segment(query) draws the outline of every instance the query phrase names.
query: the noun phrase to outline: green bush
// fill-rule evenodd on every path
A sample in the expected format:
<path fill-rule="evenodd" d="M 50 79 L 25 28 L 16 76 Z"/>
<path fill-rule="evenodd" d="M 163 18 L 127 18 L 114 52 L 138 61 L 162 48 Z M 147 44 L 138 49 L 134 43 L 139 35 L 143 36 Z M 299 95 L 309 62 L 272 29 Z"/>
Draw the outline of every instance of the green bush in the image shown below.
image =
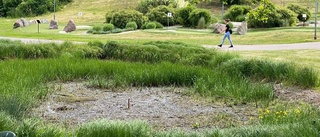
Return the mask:
<path fill-rule="evenodd" d="M 206 23 L 204 17 L 201 17 L 198 23 L 197 28 L 198 29 L 202 29 L 206 28 Z"/>
<path fill-rule="evenodd" d="M 136 22 L 130 22 L 126 24 L 126 29 L 135 30 L 139 27 L 137 26 Z"/>
<path fill-rule="evenodd" d="M 193 24 L 192 23 L 189 18 L 191 12 L 195 10 L 197 8 L 191 5 L 186 6 L 188 7 L 180 8 L 177 13 L 178 15 L 178 19 L 177 19 L 180 24 L 184 27 L 189 27 Z"/>
<path fill-rule="evenodd" d="M 93 31 L 99 32 L 102 31 L 102 27 L 100 25 L 96 25 L 94 26 L 93 27 Z"/>
<path fill-rule="evenodd" d="M 276 27 L 280 27 L 284 24 L 284 20 L 280 19 L 282 18 L 282 14 L 278 13 L 274 4 L 270 2 L 268 2 L 264 4 L 260 4 L 260 6 L 252 10 L 247 14 L 248 24 L 249 27 L 258 28 L 265 28 Z"/>
<path fill-rule="evenodd" d="M 114 24 L 114 26 L 121 29 L 125 28 L 127 23 L 132 22 L 136 22 L 138 28 L 142 28 L 141 27 L 144 23 L 148 21 L 148 18 L 147 18 L 141 13 L 137 11 L 133 10 L 121 10 L 117 11 L 109 12 L 106 14 L 106 23 L 110 23 Z"/>
<path fill-rule="evenodd" d="M 252 9 L 250 6 L 246 5 L 232 5 L 228 10 L 227 14 L 225 14 L 224 18 L 227 19 L 229 19 L 233 21 L 241 22 L 245 20 L 245 15 L 251 11 L 249 10 L 253 10 Z"/>
<path fill-rule="evenodd" d="M 178 7 L 177 6 L 177 4 L 176 0 L 140 0 L 140 1 L 136 9 L 142 13 L 145 14 L 151 10 L 152 9 L 162 5 L 166 6 L 170 6 L 169 5 L 174 8 Z"/>
<path fill-rule="evenodd" d="M 165 27 L 160 23 L 156 21 L 152 22 L 156 24 L 156 28 L 159 29 L 161 29 Z"/>
<path fill-rule="evenodd" d="M 287 7 L 288 9 L 296 13 L 297 15 L 297 19 L 298 17 L 299 21 L 305 22 L 305 21 L 309 20 L 310 16 L 311 18 L 311 13 L 308 9 L 308 8 L 300 6 L 301 5 L 293 4 L 289 4 Z M 303 14 L 305 14 L 308 16 L 305 18 L 303 18 Z"/>
<path fill-rule="evenodd" d="M 110 31 L 114 29 L 114 25 L 110 23 L 108 23 L 103 26 L 103 31 L 106 31 L 104 32 L 109 31 Z"/>
<path fill-rule="evenodd" d="M 279 7 L 276 9 L 277 13 L 279 13 L 281 16 L 282 21 L 283 19 L 284 24 L 281 26 L 292 26 L 296 25 L 297 18 L 297 14 L 290 10 L 286 8 L 283 8 Z"/>
<path fill-rule="evenodd" d="M 115 29 L 110 32 L 114 33 L 120 33 L 128 31 L 127 29 Z"/>
<path fill-rule="evenodd" d="M 152 22 L 149 22 L 148 24 L 147 22 L 146 29 L 156 29 L 156 25 L 157 27 L 156 23 Z"/>
<path fill-rule="evenodd" d="M 211 19 L 211 14 L 209 10 L 203 9 L 196 9 L 190 13 L 189 19 L 191 23 L 191 27 L 195 27 L 197 26 L 199 21 L 201 18 L 202 16 L 205 20 L 205 24 L 206 24 L 210 23 Z"/>
<path fill-rule="evenodd" d="M 155 24 L 157 29 L 161 29 L 165 27 L 160 23 L 156 21 L 152 21 L 154 22 L 148 22 L 142 25 L 142 29 L 147 29 L 147 26 L 149 23 L 154 23 Z M 153 29 L 153 24 L 150 25 L 152 26 L 149 26 L 149 29 Z"/>
<path fill-rule="evenodd" d="M 168 7 L 169 6 L 165 6 L 161 5 L 163 6 L 159 6 L 150 10 L 151 11 L 146 14 L 146 15 L 149 19 L 151 21 L 156 21 L 162 24 L 163 25 L 167 25 L 169 20 L 169 25 L 174 25 L 176 22 L 176 16 L 174 8 Z M 168 12 L 171 12 L 172 13 L 172 17 L 168 18 L 167 15 Z"/>

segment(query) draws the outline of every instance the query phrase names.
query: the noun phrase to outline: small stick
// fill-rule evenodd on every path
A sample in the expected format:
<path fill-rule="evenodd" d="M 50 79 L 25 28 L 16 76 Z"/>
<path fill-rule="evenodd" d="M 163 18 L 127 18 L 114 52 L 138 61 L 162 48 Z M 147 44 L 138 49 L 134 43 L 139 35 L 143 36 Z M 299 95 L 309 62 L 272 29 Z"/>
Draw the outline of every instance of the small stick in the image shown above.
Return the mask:
<path fill-rule="evenodd" d="M 130 99 L 128 99 L 128 109 L 130 109 Z"/>

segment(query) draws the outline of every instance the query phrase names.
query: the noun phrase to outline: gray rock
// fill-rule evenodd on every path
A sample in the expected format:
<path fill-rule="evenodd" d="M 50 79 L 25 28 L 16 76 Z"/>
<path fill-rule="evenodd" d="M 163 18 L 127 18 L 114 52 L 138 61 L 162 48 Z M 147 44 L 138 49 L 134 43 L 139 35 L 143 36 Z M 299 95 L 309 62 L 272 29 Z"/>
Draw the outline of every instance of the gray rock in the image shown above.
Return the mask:
<path fill-rule="evenodd" d="M 26 27 L 30 25 L 28 21 L 29 20 L 24 19 L 26 18 L 21 18 L 19 19 L 23 22 L 23 26 Z"/>
<path fill-rule="evenodd" d="M 13 26 L 13 29 L 15 29 L 19 27 L 23 27 L 23 23 L 20 19 L 16 21 Z"/>
<path fill-rule="evenodd" d="M 36 24 L 37 23 L 36 20 L 29 20 L 29 25 Z"/>
<path fill-rule="evenodd" d="M 237 28 L 237 30 L 236 30 L 238 34 L 243 35 L 245 35 L 247 32 L 248 31 L 247 22 L 242 22 Z"/>
<path fill-rule="evenodd" d="M 71 32 L 76 30 L 76 26 L 74 22 L 73 22 L 71 19 L 65 27 L 64 30 L 66 32 Z"/>
<path fill-rule="evenodd" d="M 225 24 L 221 24 L 217 23 L 215 25 L 214 23 L 213 29 L 213 33 L 221 33 L 221 30 L 222 32 L 225 27 Z"/>
<path fill-rule="evenodd" d="M 49 29 L 58 29 L 58 22 L 54 20 L 51 20 L 50 22 Z"/>
<path fill-rule="evenodd" d="M 46 19 L 42 19 L 41 22 L 43 24 L 49 24 L 49 21 Z"/>

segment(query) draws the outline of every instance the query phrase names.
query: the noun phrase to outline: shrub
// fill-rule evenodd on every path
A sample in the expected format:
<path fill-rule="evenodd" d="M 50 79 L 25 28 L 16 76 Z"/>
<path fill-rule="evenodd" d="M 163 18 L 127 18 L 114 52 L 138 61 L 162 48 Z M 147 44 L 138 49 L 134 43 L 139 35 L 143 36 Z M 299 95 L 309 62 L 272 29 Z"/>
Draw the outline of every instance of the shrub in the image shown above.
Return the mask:
<path fill-rule="evenodd" d="M 186 6 L 188 7 L 180 8 L 177 13 L 178 15 L 178 19 L 177 19 L 180 24 L 184 27 L 190 27 L 192 24 L 190 20 L 189 19 L 190 13 L 197 8 L 191 5 Z"/>
<path fill-rule="evenodd" d="M 115 29 L 110 32 L 114 33 L 121 33 L 127 31 L 126 29 Z"/>
<path fill-rule="evenodd" d="M 142 13 L 145 14 L 150 10 L 157 7 L 162 5 L 167 6 L 171 5 L 174 9 L 175 8 L 177 7 L 177 3 L 176 0 L 140 0 L 140 1 L 136 9 Z"/>
<path fill-rule="evenodd" d="M 92 33 L 92 35 L 94 31 L 92 30 L 94 29 L 91 29 L 86 32 L 88 33 Z"/>
<path fill-rule="evenodd" d="M 292 11 L 286 8 L 282 8 L 278 7 L 276 10 L 278 14 L 279 13 L 281 15 L 281 19 L 282 19 L 284 23 L 283 26 L 293 26 L 295 25 L 297 20 L 297 16 L 296 13 L 295 13 Z"/>
<path fill-rule="evenodd" d="M 93 27 L 93 31 L 99 32 L 102 31 L 102 27 L 100 25 L 96 25 L 94 26 Z"/>
<path fill-rule="evenodd" d="M 306 22 L 304 21 L 310 20 L 308 19 L 312 16 L 311 15 L 310 11 L 306 8 L 296 4 L 289 4 L 287 7 L 288 9 L 296 13 L 297 15 L 297 19 L 298 17 L 299 21 Z M 305 18 L 303 18 L 303 14 L 305 14 L 308 16 Z"/>
<path fill-rule="evenodd" d="M 110 31 L 114 29 L 114 25 L 110 23 L 108 23 L 103 26 L 103 31 Z"/>
<path fill-rule="evenodd" d="M 253 9 L 249 6 L 245 5 L 235 5 L 231 6 L 228 10 L 228 12 L 229 13 L 225 14 L 224 18 L 227 18 L 234 21 L 241 22 L 245 20 L 245 15 Z"/>
<path fill-rule="evenodd" d="M 161 29 L 165 27 L 160 23 L 156 21 L 152 22 L 156 24 L 156 28 L 157 28 Z"/>
<path fill-rule="evenodd" d="M 206 23 L 204 17 L 201 17 L 198 23 L 197 28 L 198 29 L 204 29 L 206 27 Z"/>
<path fill-rule="evenodd" d="M 153 22 L 149 22 L 148 24 L 147 22 L 146 29 L 156 29 L 156 24 Z"/>
<path fill-rule="evenodd" d="M 136 22 L 130 22 L 126 24 L 126 29 L 135 30 L 136 30 L 138 26 L 137 26 Z"/>
<path fill-rule="evenodd" d="M 249 28 L 250 27 L 257 28 L 263 28 L 278 27 L 282 26 L 284 23 L 284 22 L 281 18 L 281 14 L 279 13 L 277 13 L 276 8 L 274 4 L 270 2 L 266 2 L 265 4 L 260 4 L 260 6 L 252 10 L 247 14 L 248 20 L 247 19 Z"/>
<path fill-rule="evenodd" d="M 210 23 L 211 19 L 211 14 L 209 10 L 203 9 L 197 9 L 191 12 L 189 18 L 187 19 L 189 19 L 191 23 L 191 27 L 195 27 L 197 26 L 199 21 L 201 18 L 202 16 L 205 20 L 205 24 L 206 24 Z"/>
<path fill-rule="evenodd" d="M 148 21 L 148 18 L 147 18 L 141 13 L 137 11 L 133 10 L 118 10 L 120 11 L 115 11 L 106 14 L 106 22 L 114 24 L 114 26 L 121 29 L 125 28 L 127 23 L 132 22 L 136 22 L 138 28 L 141 28 L 142 24 L 143 24 Z"/>
<path fill-rule="evenodd" d="M 151 11 L 146 14 L 146 15 L 149 19 L 151 21 L 156 21 L 164 25 L 168 24 L 168 20 L 167 13 L 170 12 L 172 13 L 172 17 L 169 18 L 169 25 L 174 25 L 176 21 L 175 10 L 172 8 L 167 6 L 163 6 L 163 5 L 152 9 Z"/>

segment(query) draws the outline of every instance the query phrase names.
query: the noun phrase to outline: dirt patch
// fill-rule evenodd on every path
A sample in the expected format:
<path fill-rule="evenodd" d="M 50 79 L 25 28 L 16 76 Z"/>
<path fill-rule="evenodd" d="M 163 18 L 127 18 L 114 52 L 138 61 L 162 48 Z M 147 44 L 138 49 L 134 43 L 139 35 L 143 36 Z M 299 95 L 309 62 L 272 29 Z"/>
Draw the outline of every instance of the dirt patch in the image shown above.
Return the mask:
<path fill-rule="evenodd" d="M 279 99 L 282 100 L 294 102 L 300 101 L 308 103 L 314 106 L 319 108 L 320 111 L 320 93 L 316 91 L 312 90 L 305 89 L 301 89 L 296 87 L 283 88 L 281 84 L 276 84 L 278 85 L 274 85 L 275 92 L 275 96 Z"/>
<path fill-rule="evenodd" d="M 250 113 L 255 109 L 254 105 L 250 106 L 246 105 L 233 106 L 225 103 L 214 102 L 214 100 L 205 100 L 184 94 L 187 89 L 170 87 L 162 88 L 133 88 L 125 90 L 105 90 L 89 88 L 84 83 L 80 83 L 70 82 L 72 83 L 54 84 L 53 88 L 56 91 L 50 97 L 37 108 L 34 109 L 34 114 L 51 123 L 62 123 L 73 126 L 97 119 L 124 120 L 143 120 L 148 122 L 156 129 L 166 129 L 179 128 L 188 130 L 196 128 L 229 127 L 245 124 L 254 113 Z"/>
<path fill-rule="evenodd" d="M 123 90 L 117 89 L 118 90 L 88 88 L 85 83 L 69 82 L 71 83 L 59 83 L 53 84 L 54 94 L 50 95 L 47 101 L 43 102 L 38 108 L 33 108 L 34 115 L 38 116 L 51 123 L 62 123 L 69 126 L 76 126 L 80 124 L 98 119 L 123 120 L 141 120 L 146 121 L 152 125 L 154 129 L 161 129 L 163 130 L 175 128 L 179 128 L 185 130 L 190 130 L 202 128 L 210 128 L 214 127 L 225 128 L 250 124 L 250 117 L 257 117 L 257 109 L 254 104 L 241 104 L 230 101 L 224 102 L 200 98 L 189 96 L 186 93 L 188 89 L 171 87 L 133 88 Z M 282 100 L 293 101 L 301 100 L 319 106 L 320 104 L 320 94 L 310 90 L 300 90 L 292 88 L 286 89 L 275 87 L 276 97 Z"/>

